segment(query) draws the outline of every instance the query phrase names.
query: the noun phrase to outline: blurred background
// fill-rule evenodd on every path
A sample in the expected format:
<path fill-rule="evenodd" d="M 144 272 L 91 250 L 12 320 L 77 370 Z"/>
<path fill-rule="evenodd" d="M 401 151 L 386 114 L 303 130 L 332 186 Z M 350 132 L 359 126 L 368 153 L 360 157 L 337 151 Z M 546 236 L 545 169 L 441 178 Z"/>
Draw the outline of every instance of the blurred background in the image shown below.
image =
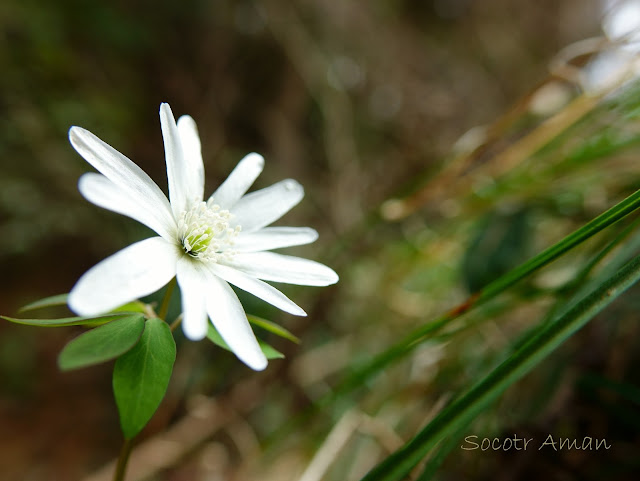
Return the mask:
<path fill-rule="evenodd" d="M 212 0 L 165 1 L 3 0 L 0 13 L 0 315 L 16 316 L 19 307 L 36 299 L 69 291 L 81 274 L 109 254 L 151 234 L 142 225 L 89 204 L 77 193 L 77 178 L 91 169 L 69 145 L 66 132 L 74 124 L 88 129 L 135 161 L 166 191 L 166 176 L 158 113 L 160 102 L 169 102 L 176 116 L 188 113 L 196 120 L 202 140 L 207 192 L 212 192 L 247 152 L 259 151 L 268 161 L 256 189 L 290 176 L 305 185 L 306 198 L 279 224 L 313 226 L 321 235 L 315 244 L 286 251 L 326 263 L 339 273 L 342 281 L 329 289 L 282 287 L 310 316 L 296 319 L 249 296 L 241 297 L 248 312 L 280 323 L 301 339 L 300 344 L 269 338 L 286 356 L 261 373 L 253 373 L 229 354 L 207 342 L 188 343 L 178 334 L 178 358 L 166 400 L 142 436 L 127 479 L 182 480 L 356 480 L 420 429 L 456 393 L 490 369 L 520 333 L 544 316 L 559 286 L 570 279 L 587 251 L 580 249 L 468 321 L 456 334 L 440 335 L 330 405 L 297 422 L 286 424 L 331 390 L 346 373 L 527 258 L 555 242 L 640 187 L 638 96 L 591 105 L 578 124 L 565 120 L 554 143 L 523 147 L 518 142 L 557 112 L 576 112 L 569 102 L 588 90 L 582 70 L 601 45 L 567 53 L 564 47 L 602 35 L 601 20 L 613 3 L 594 0 L 378 0 L 367 2 Z M 639 438 L 637 290 L 622 299 L 522 381 L 468 429 L 470 435 L 544 438 L 548 435 L 605 438 L 615 447 L 605 452 L 514 453 L 452 450 L 436 479 L 637 479 Z M 58 352 L 82 328 L 38 329 L 0 322 L 0 481 L 110 479 L 101 469 L 117 455 L 121 442 L 108 365 L 60 374 L 55 363 Z M 460 175 L 477 166 L 482 169 L 459 182 Z M 498 157 L 516 144 L 516 155 Z"/>

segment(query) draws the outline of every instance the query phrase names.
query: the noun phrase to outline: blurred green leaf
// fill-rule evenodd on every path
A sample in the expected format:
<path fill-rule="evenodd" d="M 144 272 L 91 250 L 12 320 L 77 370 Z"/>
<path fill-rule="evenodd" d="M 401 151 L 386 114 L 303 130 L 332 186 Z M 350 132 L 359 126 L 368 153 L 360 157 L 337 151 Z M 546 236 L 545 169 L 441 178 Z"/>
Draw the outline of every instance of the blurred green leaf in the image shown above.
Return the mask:
<path fill-rule="evenodd" d="M 135 346 L 116 361 L 113 374 L 113 389 L 120 417 L 121 428 L 126 439 L 132 439 L 141 431 L 154 414 L 165 395 L 171 375 L 176 354 L 176 346 L 169 326 L 162 320 L 155 318 L 147 321 L 140 340 Z"/>
<path fill-rule="evenodd" d="M 38 300 L 26 305 L 19 309 L 19 312 L 24 312 L 28 311 L 42 308 L 58 306 L 67 304 L 68 293 L 57 295 Z"/>
<path fill-rule="evenodd" d="M 513 212 L 493 212 L 482 222 L 465 253 L 462 265 L 463 278 L 469 292 L 477 292 L 483 287 L 526 260 L 532 235 L 529 219 L 529 208 L 520 208 Z"/>
<path fill-rule="evenodd" d="M 209 324 L 207 335 L 208 339 L 218 346 L 230 352 L 232 352 L 229 347 L 212 324 Z M 258 340 L 261 350 L 268 360 L 275 359 L 281 359 L 286 356 L 262 340 Z"/>
<path fill-rule="evenodd" d="M 623 382 L 600 375 L 596 373 L 587 373 L 578 380 L 578 384 L 583 388 L 596 389 L 600 389 L 615 393 L 621 396 L 627 400 L 639 406 L 640 406 L 640 387 L 627 382 Z"/>
<path fill-rule="evenodd" d="M 640 207 L 640 189 L 620 202 L 550 247 L 526 262 L 517 267 L 484 288 L 480 293 L 478 301 L 484 301 L 494 297 L 533 272 L 548 264 L 579 244 L 590 238 L 605 228 L 615 223 Z"/>
<path fill-rule="evenodd" d="M 115 313 L 124 312 L 129 312 L 146 313 L 146 304 L 140 301 L 132 301 L 117 308 L 111 311 Z"/>
<path fill-rule="evenodd" d="M 565 253 L 626 216 L 640 207 L 640 189 L 616 205 L 592 220 L 547 249 L 490 283 L 477 294 L 473 295 L 464 304 L 416 329 L 396 344 L 387 349 L 349 377 L 340 387 L 336 389 L 336 393 L 347 392 L 381 370 L 385 366 L 409 352 L 422 341 L 433 335 L 453 320 L 472 309 L 491 300 L 524 278 L 555 260 Z"/>
<path fill-rule="evenodd" d="M 58 364 L 61 370 L 70 370 L 90 366 L 116 358 L 130 350 L 139 340 L 144 329 L 145 323 L 142 315 L 134 315 L 119 319 L 91 330 L 70 341 L 61 352 L 58 358 Z"/>
<path fill-rule="evenodd" d="M 449 405 L 412 439 L 399 450 L 388 457 L 363 478 L 363 481 L 396 481 L 404 478 L 438 442 L 455 433 L 470 422 L 510 386 L 521 378 L 627 289 L 640 279 L 640 255 L 628 263 L 613 276 L 599 286 L 568 312 L 553 322 L 547 325 L 512 354 L 499 366 L 462 396 Z"/>
<path fill-rule="evenodd" d="M 255 316 L 251 315 L 247 315 L 249 322 L 261 328 L 278 336 L 289 340 L 299 345 L 300 340 L 294 335 L 289 331 L 277 324 L 271 321 Z"/>
<path fill-rule="evenodd" d="M 19 312 L 24 312 L 44 308 L 61 306 L 67 304 L 69 293 L 63 294 L 47 297 L 28 304 L 19 309 Z M 112 313 L 117 313 L 124 312 L 128 313 L 135 312 L 144 313 L 146 309 L 146 305 L 140 301 L 133 301 L 116 308 L 109 312 Z"/>
<path fill-rule="evenodd" d="M 268 360 L 277 359 L 285 359 L 285 355 L 278 351 L 270 345 L 265 342 L 261 340 L 258 340 L 261 349 L 265 356 Z"/>
<path fill-rule="evenodd" d="M 593 160 L 611 156 L 621 151 L 637 145 L 640 141 L 640 136 L 636 135 L 630 135 L 626 132 L 620 132 L 609 129 L 605 129 L 603 132 L 595 134 L 565 157 L 564 162 L 568 164 L 582 164 Z"/>
<path fill-rule="evenodd" d="M 132 312 L 123 312 L 116 314 L 110 314 L 92 317 L 86 317 L 82 316 L 56 319 L 29 319 L 13 318 L 4 316 L 0 316 L 3 319 L 13 323 L 38 327 L 55 327 L 78 326 L 78 325 L 92 327 L 108 323 L 138 313 Z"/>

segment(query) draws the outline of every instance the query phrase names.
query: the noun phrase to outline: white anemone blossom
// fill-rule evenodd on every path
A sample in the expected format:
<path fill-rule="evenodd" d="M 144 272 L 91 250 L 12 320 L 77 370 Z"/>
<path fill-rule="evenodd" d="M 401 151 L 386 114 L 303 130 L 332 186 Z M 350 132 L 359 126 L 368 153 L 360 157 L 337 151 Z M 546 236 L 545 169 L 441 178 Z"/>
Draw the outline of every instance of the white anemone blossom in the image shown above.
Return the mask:
<path fill-rule="evenodd" d="M 184 334 L 190 339 L 199 340 L 206 336 L 209 318 L 221 336 L 238 358 L 255 370 L 263 370 L 268 363 L 252 331 L 243 308 L 230 283 L 291 314 L 305 316 L 306 312 L 266 281 L 315 286 L 335 284 L 339 278 L 331 268 L 313 261 L 266 251 L 273 249 L 310 243 L 316 240 L 317 232 L 309 227 L 266 227 L 286 213 L 303 199 L 304 192 L 300 183 L 289 179 L 244 195 L 263 169 L 264 159 L 255 152 L 244 157 L 211 197 L 204 199 L 204 171 L 200 142 L 195 122 L 190 116 L 183 116 L 176 122 L 168 104 L 163 103 L 159 109 L 166 158 L 169 192 L 169 200 L 149 176 L 129 159 L 88 131 L 76 126 L 69 130 L 70 142 L 77 152 L 100 173 L 86 173 L 79 179 L 79 190 L 84 197 L 95 205 L 130 217 L 153 229 L 159 235 L 132 244 L 100 262 L 81 277 L 70 293 L 68 304 L 73 311 L 84 316 L 98 315 L 158 290 L 175 277 L 181 290 Z"/>

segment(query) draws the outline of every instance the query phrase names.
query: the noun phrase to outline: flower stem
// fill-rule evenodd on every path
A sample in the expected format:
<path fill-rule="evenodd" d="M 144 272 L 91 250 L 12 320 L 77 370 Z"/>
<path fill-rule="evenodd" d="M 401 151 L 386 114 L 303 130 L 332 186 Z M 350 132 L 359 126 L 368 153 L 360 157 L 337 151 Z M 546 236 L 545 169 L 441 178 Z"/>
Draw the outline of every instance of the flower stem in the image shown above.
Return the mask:
<path fill-rule="evenodd" d="M 124 477 L 127 465 L 133 446 L 133 439 L 126 439 L 121 449 L 113 479 L 113 481 L 124 481 Z"/>
<path fill-rule="evenodd" d="M 165 319 L 168 311 L 169 305 L 172 295 L 174 289 L 176 284 L 175 276 L 167 286 L 161 305 L 158 311 L 158 317 L 163 320 Z"/>
<path fill-rule="evenodd" d="M 170 325 L 170 328 L 171 332 L 174 332 L 181 323 L 183 318 L 183 316 L 182 314 L 176 318 Z"/>

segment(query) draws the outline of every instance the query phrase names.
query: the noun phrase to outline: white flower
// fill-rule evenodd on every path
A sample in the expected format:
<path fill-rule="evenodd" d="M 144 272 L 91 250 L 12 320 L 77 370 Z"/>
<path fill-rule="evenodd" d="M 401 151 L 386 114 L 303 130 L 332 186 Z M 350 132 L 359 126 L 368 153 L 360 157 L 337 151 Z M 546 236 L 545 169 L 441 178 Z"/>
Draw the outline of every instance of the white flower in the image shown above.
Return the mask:
<path fill-rule="evenodd" d="M 79 154 L 101 173 L 86 173 L 79 179 L 79 190 L 85 198 L 96 205 L 127 216 L 151 228 L 159 235 L 133 244 L 102 261 L 83 275 L 71 291 L 68 302 L 71 309 L 82 316 L 97 315 L 158 290 L 176 276 L 181 290 L 184 334 L 190 339 L 199 340 L 206 336 L 209 318 L 224 340 L 239 359 L 255 370 L 265 369 L 267 362 L 250 327 L 244 311 L 230 283 L 289 313 L 304 316 L 305 312 L 282 293 L 264 281 L 320 286 L 336 283 L 339 277 L 331 268 L 313 261 L 265 251 L 278 248 L 310 243 L 316 240 L 317 232 L 311 228 L 291 227 L 266 227 L 286 213 L 302 199 L 304 194 L 302 186 L 294 180 L 285 180 L 263 189 L 244 195 L 263 169 L 264 159 L 254 152 L 242 159 L 226 180 L 208 200 L 204 201 L 204 171 L 199 137 L 194 119 L 184 115 L 176 123 L 168 103 L 160 106 L 160 117 L 165 149 L 170 201 L 148 175 L 129 159 L 89 132 L 79 127 L 72 127 L 69 132 L 70 142 Z"/>
<path fill-rule="evenodd" d="M 602 11 L 603 15 L 602 26 L 605 36 L 610 43 L 606 48 L 601 48 L 586 65 L 581 73 L 579 80 L 584 91 L 588 94 L 600 94 L 612 88 L 615 93 L 621 87 L 625 87 L 640 76 L 640 59 L 638 55 L 640 51 L 640 0 L 602 0 Z"/>
<path fill-rule="evenodd" d="M 636 0 L 607 0 L 603 2 L 602 9 L 603 13 L 602 28 L 607 38 L 612 42 L 620 44 L 621 48 L 637 53 L 640 49 L 640 1 Z"/>

